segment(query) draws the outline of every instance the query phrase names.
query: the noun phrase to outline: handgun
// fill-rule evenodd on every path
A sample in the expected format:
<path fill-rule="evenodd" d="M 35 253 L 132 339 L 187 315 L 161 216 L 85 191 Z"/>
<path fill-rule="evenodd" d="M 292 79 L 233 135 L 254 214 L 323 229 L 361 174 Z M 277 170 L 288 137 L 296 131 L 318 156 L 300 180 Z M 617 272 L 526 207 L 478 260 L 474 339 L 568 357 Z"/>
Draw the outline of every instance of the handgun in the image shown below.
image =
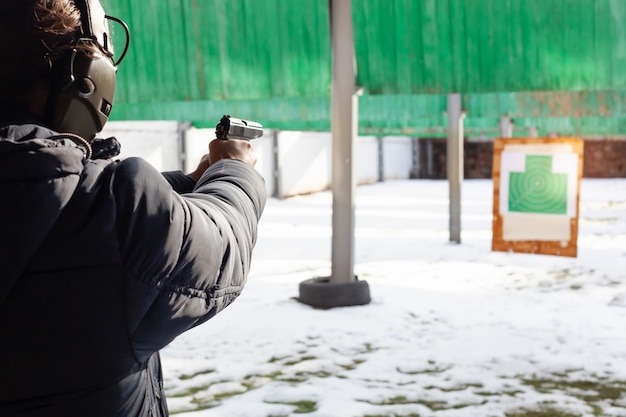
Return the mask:
<path fill-rule="evenodd" d="M 228 115 L 224 115 L 216 126 L 216 138 L 224 140 L 231 139 L 250 140 L 261 137 L 263 134 L 263 128 L 261 124 L 257 122 L 235 118 Z"/>

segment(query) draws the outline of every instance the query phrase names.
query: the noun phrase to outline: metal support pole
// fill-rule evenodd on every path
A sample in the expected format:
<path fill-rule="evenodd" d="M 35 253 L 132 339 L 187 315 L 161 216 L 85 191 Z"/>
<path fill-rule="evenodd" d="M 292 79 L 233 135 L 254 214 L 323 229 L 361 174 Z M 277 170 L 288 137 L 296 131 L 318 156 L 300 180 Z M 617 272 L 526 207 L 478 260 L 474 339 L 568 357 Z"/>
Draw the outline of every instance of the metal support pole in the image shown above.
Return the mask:
<path fill-rule="evenodd" d="M 412 163 L 411 178 L 420 178 L 420 167 L 419 138 L 415 137 L 411 139 L 412 153 Z"/>
<path fill-rule="evenodd" d="M 191 171 L 193 168 L 187 166 L 188 162 L 187 148 L 186 144 L 187 132 L 191 127 L 191 122 L 185 121 L 187 122 L 179 122 L 177 128 L 177 136 L 179 156 L 178 161 L 179 169 L 183 170 L 183 171 L 187 170 Z"/>
<path fill-rule="evenodd" d="M 281 160 L 279 152 L 279 130 L 275 129 L 272 132 L 272 142 L 273 176 L 273 196 L 276 198 L 281 199 L 284 197 L 282 187 L 281 164 Z"/>
<path fill-rule="evenodd" d="M 357 134 L 358 112 L 358 98 L 356 94 L 356 72 L 354 58 L 354 48 L 351 0 L 332 0 L 331 5 L 331 33 L 333 50 L 332 55 L 332 88 L 331 121 L 333 144 L 332 183 L 333 209 L 332 222 L 332 257 L 331 282 L 342 282 L 354 280 L 354 198 L 355 192 L 354 163 L 354 142 Z"/>
<path fill-rule="evenodd" d="M 351 0 L 330 0 L 331 15 L 332 63 L 332 111 L 331 118 L 333 150 L 332 163 L 332 245 L 331 276 L 304 281 L 300 285 L 300 302 L 318 307 L 327 308 L 339 306 L 362 305 L 370 302 L 370 294 L 367 282 L 358 280 L 354 273 L 355 189 L 356 185 L 354 161 L 355 151 L 355 142 L 358 130 L 358 100 L 356 84 L 356 72 L 354 54 L 354 44 Z"/>
<path fill-rule="evenodd" d="M 384 168 L 384 148 L 383 137 L 377 137 L 378 162 L 378 181 L 380 182 L 384 182 L 384 177 L 385 173 Z"/>
<path fill-rule="evenodd" d="M 434 156 L 433 141 L 429 139 L 426 143 L 426 174 L 427 172 L 426 178 L 433 178 L 434 173 L 433 160 Z"/>
<path fill-rule="evenodd" d="M 512 136 L 513 128 L 513 124 L 509 116 L 502 116 L 501 115 L 499 124 L 500 132 L 500 137 L 503 138 L 511 138 Z"/>
<path fill-rule="evenodd" d="M 449 233 L 451 242 L 461 243 L 461 186 L 463 179 L 463 115 L 460 94 L 449 94 L 447 97 L 447 111 L 448 121 L 447 144 L 447 169 L 449 185 Z"/>

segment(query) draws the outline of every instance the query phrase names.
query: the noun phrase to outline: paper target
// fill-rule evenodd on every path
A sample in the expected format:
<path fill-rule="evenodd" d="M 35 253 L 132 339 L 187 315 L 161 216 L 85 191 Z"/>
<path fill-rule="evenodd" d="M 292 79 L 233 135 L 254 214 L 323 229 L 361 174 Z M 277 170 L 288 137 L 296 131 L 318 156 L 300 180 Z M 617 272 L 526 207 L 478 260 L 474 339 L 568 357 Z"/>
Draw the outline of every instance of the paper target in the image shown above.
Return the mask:
<path fill-rule="evenodd" d="M 524 172 L 511 172 L 509 181 L 508 208 L 510 212 L 557 214 L 567 214 L 567 174 L 552 173 L 552 156 L 546 155 L 526 155 L 526 168 Z"/>
<path fill-rule="evenodd" d="M 494 144 L 494 224 L 492 250 L 537 253 L 568 256 L 576 256 L 577 247 L 576 242 L 578 230 L 578 197 L 582 172 L 582 163 L 583 141 L 578 138 L 514 138 L 510 139 L 495 139 Z"/>

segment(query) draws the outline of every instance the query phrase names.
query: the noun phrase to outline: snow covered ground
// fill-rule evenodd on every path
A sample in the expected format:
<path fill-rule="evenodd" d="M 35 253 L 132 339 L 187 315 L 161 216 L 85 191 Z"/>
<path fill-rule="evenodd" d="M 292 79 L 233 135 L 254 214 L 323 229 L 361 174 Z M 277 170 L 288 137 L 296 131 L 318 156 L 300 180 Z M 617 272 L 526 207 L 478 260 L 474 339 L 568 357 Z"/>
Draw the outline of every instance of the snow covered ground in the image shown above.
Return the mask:
<path fill-rule="evenodd" d="M 491 180 L 465 180 L 462 189 L 462 244 L 448 242 L 448 182 L 433 180 L 394 181 L 358 187 L 356 215 L 356 274 L 370 285 L 372 300 L 370 305 L 320 310 L 297 302 L 300 281 L 330 274 L 331 196 L 328 192 L 282 200 L 270 199 L 263 215 L 249 283 L 243 295 L 231 306 L 208 323 L 181 336 L 162 352 L 170 412 L 199 417 L 272 417 L 306 415 L 311 417 L 448 416 L 506 417 L 531 416 L 626 416 L 626 179 L 582 179 L 577 258 L 491 252 L 492 188 Z"/>

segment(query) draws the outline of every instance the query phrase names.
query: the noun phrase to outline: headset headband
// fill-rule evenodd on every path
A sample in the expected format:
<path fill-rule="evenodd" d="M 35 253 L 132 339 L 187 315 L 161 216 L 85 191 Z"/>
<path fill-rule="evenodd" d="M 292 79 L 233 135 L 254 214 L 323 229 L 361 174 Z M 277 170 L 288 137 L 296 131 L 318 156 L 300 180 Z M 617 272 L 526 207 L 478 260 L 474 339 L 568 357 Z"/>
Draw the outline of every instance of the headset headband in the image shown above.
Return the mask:
<path fill-rule="evenodd" d="M 79 9 L 81 16 L 81 37 L 94 40 L 105 54 L 110 57 L 113 55 L 113 47 L 111 42 L 106 14 L 99 0 L 74 0 L 75 6 Z"/>

